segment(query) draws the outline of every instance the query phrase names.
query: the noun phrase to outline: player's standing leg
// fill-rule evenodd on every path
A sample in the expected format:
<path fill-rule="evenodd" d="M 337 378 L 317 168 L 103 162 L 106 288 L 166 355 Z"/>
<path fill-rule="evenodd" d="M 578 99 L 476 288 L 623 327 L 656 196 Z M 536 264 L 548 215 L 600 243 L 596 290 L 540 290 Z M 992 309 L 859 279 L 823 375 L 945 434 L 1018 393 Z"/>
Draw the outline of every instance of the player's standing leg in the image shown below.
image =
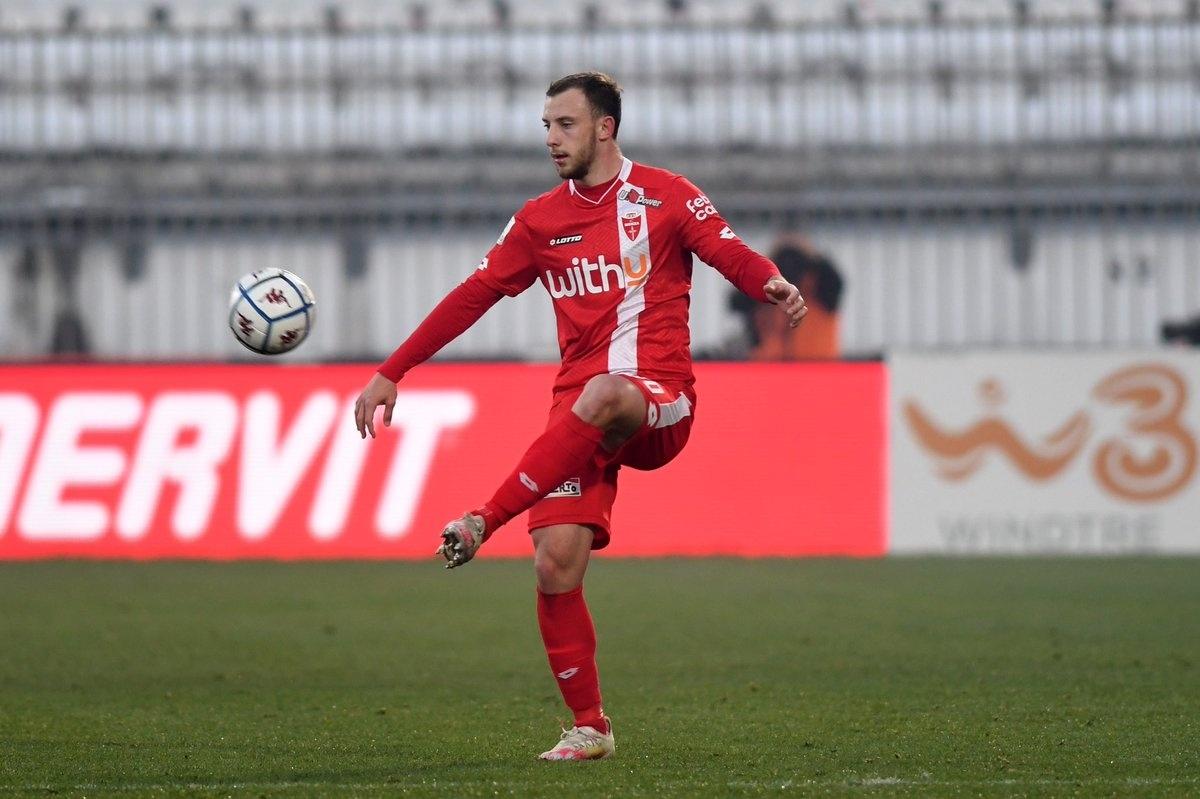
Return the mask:
<path fill-rule="evenodd" d="M 574 727 L 565 731 L 557 744 L 539 757 L 548 760 L 583 760 L 604 758 L 612 754 L 615 747 L 610 721 L 603 712 L 596 661 L 596 634 L 583 593 L 583 579 L 589 560 L 593 534 L 591 528 L 575 524 L 561 524 L 532 530 L 535 549 L 535 569 L 537 580 L 537 616 L 550 667 L 564 700 L 574 715 Z"/>
<path fill-rule="evenodd" d="M 494 530 L 534 504 L 569 477 L 598 466 L 594 461 L 601 451 L 614 452 L 646 422 L 648 403 L 642 391 L 625 378 L 606 374 L 592 377 L 572 406 L 531 445 L 513 471 L 486 505 L 449 523 L 443 533 L 444 543 L 439 549 L 453 567 L 469 561 Z M 578 524 L 556 524 L 533 530 L 538 591 L 538 620 L 550 665 L 564 699 L 574 714 L 575 723 L 542 758 L 549 760 L 596 760 L 611 755 L 615 748 L 610 722 L 603 712 L 595 661 L 596 635 L 582 589 L 594 534 L 591 528 Z"/>

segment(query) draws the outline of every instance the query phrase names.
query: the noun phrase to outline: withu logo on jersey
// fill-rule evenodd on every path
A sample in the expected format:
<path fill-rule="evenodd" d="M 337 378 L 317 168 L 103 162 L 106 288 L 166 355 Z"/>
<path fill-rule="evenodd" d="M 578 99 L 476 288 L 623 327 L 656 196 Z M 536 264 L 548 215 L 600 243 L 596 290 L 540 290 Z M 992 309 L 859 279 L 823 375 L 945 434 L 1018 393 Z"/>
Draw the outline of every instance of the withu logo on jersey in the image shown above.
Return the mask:
<path fill-rule="evenodd" d="M 622 291 L 642 285 L 648 277 L 651 265 L 647 254 L 640 254 L 636 264 L 629 258 L 623 258 L 621 265 L 608 263 L 602 254 L 594 262 L 587 259 L 571 258 L 572 266 L 558 275 L 548 269 L 545 273 L 546 286 L 555 300 L 586 294 L 602 294 L 615 288 Z"/>

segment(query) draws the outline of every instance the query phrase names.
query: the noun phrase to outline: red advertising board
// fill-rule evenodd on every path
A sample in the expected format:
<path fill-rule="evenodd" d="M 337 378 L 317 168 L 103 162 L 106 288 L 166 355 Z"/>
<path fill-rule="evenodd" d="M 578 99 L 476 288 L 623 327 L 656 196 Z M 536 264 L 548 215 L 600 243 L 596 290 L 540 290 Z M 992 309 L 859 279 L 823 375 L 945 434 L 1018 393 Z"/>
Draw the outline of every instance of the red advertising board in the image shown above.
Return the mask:
<path fill-rule="evenodd" d="M 489 496 L 544 424 L 554 366 L 428 364 L 403 382 L 393 421 L 376 440 L 360 440 L 350 410 L 371 366 L 11 366 L 0 368 L 0 559 L 70 556 L 113 558 L 430 558 L 444 522 Z M 673 463 L 653 473 L 623 470 L 608 555 L 880 555 L 885 543 L 885 373 L 882 364 L 699 364 L 697 417 L 688 447 Z M 482 556 L 521 556 L 532 551 L 521 518 L 496 534 Z"/>

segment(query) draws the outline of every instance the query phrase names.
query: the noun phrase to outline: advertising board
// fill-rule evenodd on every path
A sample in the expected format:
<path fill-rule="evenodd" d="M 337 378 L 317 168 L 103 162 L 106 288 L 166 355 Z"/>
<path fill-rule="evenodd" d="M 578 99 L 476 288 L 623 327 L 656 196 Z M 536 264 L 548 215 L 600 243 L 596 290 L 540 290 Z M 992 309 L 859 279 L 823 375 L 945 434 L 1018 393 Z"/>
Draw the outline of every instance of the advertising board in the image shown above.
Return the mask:
<path fill-rule="evenodd" d="M 443 523 L 488 498 L 544 424 L 554 366 L 431 364 L 415 370 L 402 384 L 392 426 L 363 442 L 354 427 L 351 408 L 371 365 L 283 366 L 190 365 L 156 366 L 10 366 L 0 369 L 0 558 L 71 556 L 114 558 L 431 558 Z M 881 364 L 699 364 L 697 420 L 687 449 L 666 468 L 647 473 L 623 469 L 613 522 L 612 555 L 879 555 L 884 544 L 884 370 Z M 484 555 L 526 556 L 531 550 L 523 517 L 489 540 Z"/>
<path fill-rule="evenodd" d="M 1110 554 L 1200 552 L 1200 487 L 1197 475 L 1197 444 L 1200 421 L 1200 357 L 1180 350 L 1119 353 L 981 353 L 939 356 L 898 356 L 891 361 L 891 497 L 890 552 Z"/>

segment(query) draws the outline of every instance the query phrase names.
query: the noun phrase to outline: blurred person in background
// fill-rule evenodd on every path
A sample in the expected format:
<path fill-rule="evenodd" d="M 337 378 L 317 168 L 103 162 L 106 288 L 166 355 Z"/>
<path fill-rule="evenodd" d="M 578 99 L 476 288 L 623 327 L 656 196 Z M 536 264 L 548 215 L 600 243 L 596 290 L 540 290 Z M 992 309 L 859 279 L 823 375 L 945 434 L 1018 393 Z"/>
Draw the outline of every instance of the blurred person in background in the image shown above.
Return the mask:
<path fill-rule="evenodd" d="M 1189 318 L 1178 321 L 1164 321 L 1161 327 L 1162 336 L 1164 343 L 1181 345 L 1200 346 L 1200 312 Z"/>
<path fill-rule="evenodd" d="M 575 723 L 541 759 L 584 760 L 610 756 L 615 748 L 610 720 L 602 707 L 597 668 L 595 629 L 581 589 L 591 550 L 606 547 L 620 466 L 651 471 L 671 461 L 687 443 L 696 403 L 689 345 L 688 314 L 693 252 L 756 302 L 774 304 L 785 325 L 797 326 L 807 311 L 801 294 L 770 261 L 744 244 L 699 189 L 684 177 L 625 159 L 616 141 L 621 118 L 621 89 L 610 76 L 590 71 L 564 77 L 548 87 L 543 117 L 549 154 L 563 183 L 521 207 L 476 270 L 446 297 L 378 370 L 356 402 L 355 421 L 361 436 L 375 436 L 374 415 L 380 405 L 389 424 L 401 377 L 470 327 L 504 296 L 516 296 L 540 280 L 553 299 L 562 360 L 545 433 L 536 439 L 490 500 L 446 525 L 438 551 L 452 568 L 466 564 L 498 528 L 527 509 L 534 550 L 539 625 L 551 669 Z M 486 602 L 486 597 L 466 594 L 466 608 Z"/>
<path fill-rule="evenodd" d="M 807 238 L 798 234 L 787 234 L 778 239 L 769 256 L 786 280 L 796 285 L 807 301 L 808 312 L 804 326 L 791 328 L 777 313 L 763 313 L 764 308 L 739 291 L 731 293 L 729 306 L 743 317 L 749 346 L 746 356 L 749 360 L 766 361 L 833 359 L 840 357 L 839 321 L 838 313 L 844 286 L 843 278 L 830 258 L 817 250 Z"/>

